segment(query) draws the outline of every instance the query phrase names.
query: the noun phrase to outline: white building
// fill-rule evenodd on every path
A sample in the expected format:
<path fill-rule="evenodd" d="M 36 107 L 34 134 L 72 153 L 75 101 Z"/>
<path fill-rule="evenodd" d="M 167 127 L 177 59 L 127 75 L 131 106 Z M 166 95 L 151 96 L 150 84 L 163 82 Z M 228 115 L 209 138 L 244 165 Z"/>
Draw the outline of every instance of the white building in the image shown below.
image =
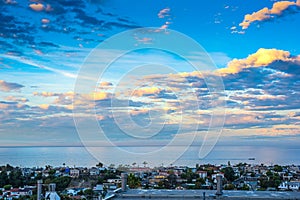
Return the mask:
<path fill-rule="evenodd" d="M 70 172 L 70 176 L 76 178 L 77 176 L 78 178 L 80 174 L 80 170 L 75 168 L 73 169 L 71 169 Z"/>
<path fill-rule="evenodd" d="M 289 189 L 289 185 L 287 181 L 283 182 L 278 186 L 278 189 L 283 190 L 288 190 Z"/>
<path fill-rule="evenodd" d="M 195 172 L 199 175 L 199 177 L 205 180 L 207 177 L 207 171 L 199 171 Z"/>
<path fill-rule="evenodd" d="M 294 190 L 299 190 L 300 186 L 300 182 L 292 181 L 288 183 L 289 185 L 289 189 Z"/>

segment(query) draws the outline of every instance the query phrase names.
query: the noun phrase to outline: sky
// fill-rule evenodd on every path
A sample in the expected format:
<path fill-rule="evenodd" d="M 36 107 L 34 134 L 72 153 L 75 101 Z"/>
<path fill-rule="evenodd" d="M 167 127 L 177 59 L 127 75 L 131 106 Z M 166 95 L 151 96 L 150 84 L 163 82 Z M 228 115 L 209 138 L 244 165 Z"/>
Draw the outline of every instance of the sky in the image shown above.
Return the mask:
<path fill-rule="evenodd" d="M 134 0 L 62 0 L 58 1 L 44 0 L 1 0 L 0 7 L 0 146 L 44 146 L 109 145 L 171 145 L 205 144 L 212 147 L 219 141 L 230 145 L 271 143 L 282 149 L 281 142 L 299 145 L 300 94 L 300 53 L 299 42 L 300 12 L 300 1 L 277 1 L 273 0 L 241 1 L 236 0 L 216 1 L 176 1 L 166 0 L 156 1 Z M 208 148 L 202 152 L 204 157 L 213 148 Z M 198 48 L 192 49 L 190 42 L 199 44 Z M 125 53 L 127 45 L 134 50 Z M 170 49 L 154 48 L 161 45 Z"/>

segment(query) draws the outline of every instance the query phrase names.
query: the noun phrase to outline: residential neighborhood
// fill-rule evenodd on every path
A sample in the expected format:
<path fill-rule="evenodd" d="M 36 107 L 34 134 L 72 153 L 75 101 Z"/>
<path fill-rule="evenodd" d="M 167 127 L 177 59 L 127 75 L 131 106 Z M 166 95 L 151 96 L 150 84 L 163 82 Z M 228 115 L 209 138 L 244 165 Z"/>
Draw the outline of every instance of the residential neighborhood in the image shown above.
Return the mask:
<path fill-rule="evenodd" d="M 148 167 L 145 163 L 142 167 L 134 165 L 121 165 L 117 166 L 113 165 L 105 166 L 101 163 L 89 168 L 85 167 L 68 166 L 64 165 L 55 167 L 48 165 L 44 167 L 22 168 L 8 165 L 0 167 L 0 199 L 38 199 L 38 194 L 37 181 L 41 182 L 41 199 L 59 199 L 93 199 L 97 197 L 104 198 L 121 190 L 122 180 L 121 173 L 127 173 L 127 184 L 128 189 L 160 189 L 183 190 L 196 190 L 200 189 L 207 190 L 215 190 L 217 186 L 217 176 L 223 177 L 223 190 L 230 190 L 267 191 L 292 191 L 299 192 L 300 184 L 300 166 L 292 165 L 285 166 L 275 165 L 268 166 L 263 164 L 253 164 L 241 163 L 233 165 L 229 163 L 221 165 L 203 164 L 198 164 L 194 167 L 182 166 L 172 166 Z"/>

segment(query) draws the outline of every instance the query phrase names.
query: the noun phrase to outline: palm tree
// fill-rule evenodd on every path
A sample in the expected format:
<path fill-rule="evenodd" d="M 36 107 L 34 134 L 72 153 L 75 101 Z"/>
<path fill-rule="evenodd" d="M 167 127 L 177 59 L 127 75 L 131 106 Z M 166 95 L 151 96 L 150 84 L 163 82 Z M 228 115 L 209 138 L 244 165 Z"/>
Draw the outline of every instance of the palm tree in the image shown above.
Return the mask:
<path fill-rule="evenodd" d="M 100 163 L 96 164 L 96 167 L 101 168 L 103 167 L 103 163 L 99 162 Z"/>
<path fill-rule="evenodd" d="M 148 164 L 145 160 L 142 164 L 144 165 L 144 167 L 145 169 L 147 164 Z"/>

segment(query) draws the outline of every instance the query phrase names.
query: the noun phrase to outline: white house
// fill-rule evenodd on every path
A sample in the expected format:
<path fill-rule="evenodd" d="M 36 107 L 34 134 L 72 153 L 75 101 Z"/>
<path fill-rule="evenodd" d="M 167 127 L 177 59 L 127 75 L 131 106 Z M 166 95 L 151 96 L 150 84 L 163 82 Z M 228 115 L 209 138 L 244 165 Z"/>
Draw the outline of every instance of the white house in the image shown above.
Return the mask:
<path fill-rule="evenodd" d="M 74 177 L 79 177 L 80 173 L 80 170 L 75 168 L 74 169 L 70 169 L 70 176 L 76 178 Z"/>
<path fill-rule="evenodd" d="M 283 190 L 288 190 L 289 189 L 289 185 L 287 181 L 283 182 L 278 186 L 278 189 Z"/>
<path fill-rule="evenodd" d="M 200 178 L 205 179 L 207 178 L 207 171 L 197 171 L 196 173 L 198 174 Z"/>
<path fill-rule="evenodd" d="M 289 182 L 285 181 L 286 182 L 282 182 L 278 187 L 278 189 L 283 190 L 289 190 L 287 189 L 295 190 L 299 190 L 300 186 L 300 182 L 294 181 Z"/>
<path fill-rule="evenodd" d="M 300 182 L 292 181 L 288 183 L 289 185 L 289 189 L 294 190 L 299 190 L 300 186 Z"/>

